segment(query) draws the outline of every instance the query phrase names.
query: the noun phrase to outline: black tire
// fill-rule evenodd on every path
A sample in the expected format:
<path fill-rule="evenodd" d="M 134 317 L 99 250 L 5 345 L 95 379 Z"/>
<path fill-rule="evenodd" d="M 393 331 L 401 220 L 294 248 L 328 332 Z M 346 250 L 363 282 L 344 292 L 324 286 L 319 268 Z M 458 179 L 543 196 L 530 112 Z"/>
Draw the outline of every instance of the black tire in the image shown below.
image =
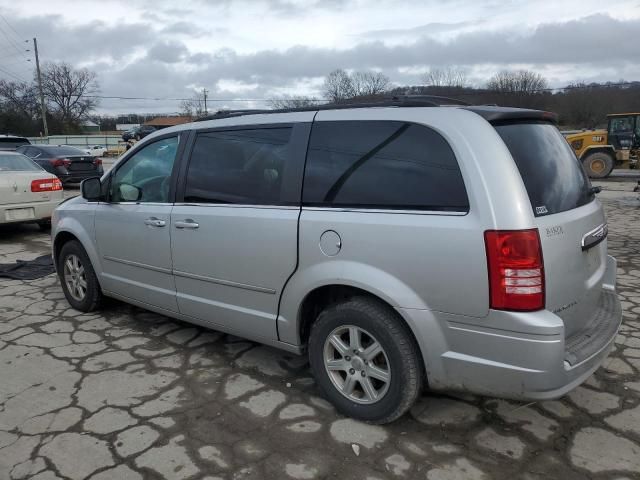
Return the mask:
<path fill-rule="evenodd" d="M 39 220 L 38 225 L 41 231 L 45 232 L 49 232 L 51 229 L 51 220 L 49 219 L 47 220 L 40 221 Z"/>
<path fill-rule="evenodd" d="M 344 415 L 371 423 L 382 424 L 390 422 L 400 417 L 412 406 L 422 390 L 423 374 L 423 365 L 419 349 L 413 336 L 408 328 L 392 309 L 381 302 L 365 297 L 356 297 L 330 306 L 322 311 L 312 326 L 309 339 L 309 358 L 312 372 L 318 385 L 325 395 L 336 407 Z M 340 327 L 346 325 L 359 327 L 372 335 L 382 347 L 387 360 L 390 379 L 386 392 L 380 399 L 372 403 L 364 404 L 352 400 L 343 394 L 330 378 L 324 363 L 325 342 L 331 333 Z"/>
<path fill-rule="evenodd" d="M 71 306 L 75 309 L 84 312 L 91 312 L 96 310 L 100 307 L 103 297 L 100 286 L 89 258 L 85 250 L 79 242 L 75 240 L 71 240 L 63 245 L 58 258 L 57 270 L 65 297 Z M 77 257 L 84 270 L 84 277 L 86 281 L 86 292 L 83 298 L 80 300 L 74 297 L 71 293 L 64 277 L 64 266 L 67 259 L 73 255 Z"/>
<path fill-rule="evenodd" d="M 583 166 L 587 174 L 591 178 L 604 178 L 609 176 L 614 167 L 614 160 L 612 156 L 604 152 L 594 152 L 585 156 L 582 161 Z"/>

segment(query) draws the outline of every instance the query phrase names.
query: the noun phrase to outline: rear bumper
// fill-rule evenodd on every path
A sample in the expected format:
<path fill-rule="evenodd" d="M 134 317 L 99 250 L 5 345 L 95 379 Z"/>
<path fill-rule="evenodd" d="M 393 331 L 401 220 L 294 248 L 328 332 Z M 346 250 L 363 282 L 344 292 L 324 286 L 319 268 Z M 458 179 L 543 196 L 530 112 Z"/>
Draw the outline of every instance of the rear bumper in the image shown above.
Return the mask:
<path fill-rule="evenodd" d="M 558 398 L 582 383 L 601 365 L 613 346 L 622 318 L 621 305 L 616 293 L 609 285 L 610 277 L 602 290 L 600 304 L 583 330 L 566 339 L 561 319 L 547 310 L 528 313 L 492 312 L 488 315 L 509 316 L 515 331 L 484 327 L 476 318 L 473 324 L 458 316 L 430 312 L 432 324 L 419 334 L 430 387 L 434 389 L 452 390 L 463 390 L 486 395 L 523 400 L 538 400 Z M 427 318 L 417 318 L 417 310 L 400 312 L 413 316 L 412 327 L 428 324 Z M 611 269 L 615 277 L 615 260 L 610 257 L 607 271 Z M 434 340 L 438 340 L 439 345 L 434 348 Z M 492 324 L 491 320 L 487 318 L 485 323 Z"/>
<path fill-rule="evenodd" d="M 101 177 L 103 174 L 103 169 L 101 168 L 97 170 L 87 171 L 82 171 L 62 173 L 56 173 L 59 179 L 64 183 L 78 183 L 88 178 L 92 178 Z"/>
<path fill-rule="evenodd" d="M 47 202 L 35 202 L 16 204 L 4 205 L 0 205 L 0 224 L 37 222 L 50 219 L 54 210 L 63 199 L 62 194 L 58 197 Z M 17 209 L 28 209 L 33 208 L 33 215 L 28 218 L 15 219 L 9 218 L 8 210 Z"/>

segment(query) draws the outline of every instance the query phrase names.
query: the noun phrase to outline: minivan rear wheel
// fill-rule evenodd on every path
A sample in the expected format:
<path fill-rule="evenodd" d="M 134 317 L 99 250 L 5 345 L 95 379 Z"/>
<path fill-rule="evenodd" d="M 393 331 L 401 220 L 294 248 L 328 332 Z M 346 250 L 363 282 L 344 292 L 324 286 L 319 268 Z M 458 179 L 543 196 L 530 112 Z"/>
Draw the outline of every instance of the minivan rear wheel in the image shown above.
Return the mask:
<path fill-rule="evenodd" d="M 60 279 L 63 291 L 68 302 L 75 309 L 84 312 L 90 312 L 95 310 L 99 307 L 102 300 L 102 293 L 96 276 L 86 251 L 78 241 L 73 240 L 64 244 L 60 252 L 58 259 L 57 271 Z"/>
<path fill-rule="evenodd" d="M 422 388 L 422 364 L 415 340 L 407 327 L 389 307 L 373 299 L 362 297 L 356 297 L 327 307 L 322 311 L 312 326 L 309 339 L 309 357 L 312 371 L 319 386 L 327 398 L 345 415 L 372 423 L 388 423 L 403 415 L 414 403 Z"/>

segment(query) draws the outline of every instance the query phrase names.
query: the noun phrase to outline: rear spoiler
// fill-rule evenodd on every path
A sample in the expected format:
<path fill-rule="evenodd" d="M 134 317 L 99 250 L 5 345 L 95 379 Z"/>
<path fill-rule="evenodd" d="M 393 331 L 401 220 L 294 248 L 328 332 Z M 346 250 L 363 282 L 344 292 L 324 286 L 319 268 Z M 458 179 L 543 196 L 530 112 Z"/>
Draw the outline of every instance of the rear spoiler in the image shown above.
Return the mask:
<path fill-rule="evenodd" d="M 463 108 L 471 111 L 481 116 L 490 123 L 514 121 L 542 121 L 558 124 L 558 115 L 552 112 L 530 109 L 488 106 L 468 106 Z"/>

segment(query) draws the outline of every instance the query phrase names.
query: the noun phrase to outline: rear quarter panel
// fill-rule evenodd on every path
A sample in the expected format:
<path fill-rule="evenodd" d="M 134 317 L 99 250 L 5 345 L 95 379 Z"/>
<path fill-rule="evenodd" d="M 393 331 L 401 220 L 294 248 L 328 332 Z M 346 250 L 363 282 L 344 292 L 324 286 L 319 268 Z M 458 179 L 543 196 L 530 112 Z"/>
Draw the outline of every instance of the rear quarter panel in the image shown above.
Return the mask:
<path fill-rule="evenodd" d="M 282 294 L 278 329 L 281 341 L 299 345 L 299 309 L 302 301 L 312 290 L 323 285 L 338 284 L 354 286 L 375 294 L 396 308 L 430 310 L 454 314 L 476 323 L 488 314 L 488 278 L 483 231 L 494 228 L 516 229 L 533 227 L 531 207 L 518 171 L 506 147 L 493 127 L 476 113 L 456 108 L 396 108 L 323 111 L 318 113 L 315 121 L 346 120 L 399 120 L 423 124 L 439 132 L 450 144 L 456 155 L 469 197 L 470 211 L 466 214 L 416 213 L 342 209 L 302 208 L 299 235 L 299 266 Z M 325 230 L 337 231 L 342 241 L 342 248 L 338 256 L 326 257 L 319 248 L 320 237 Z"/>

